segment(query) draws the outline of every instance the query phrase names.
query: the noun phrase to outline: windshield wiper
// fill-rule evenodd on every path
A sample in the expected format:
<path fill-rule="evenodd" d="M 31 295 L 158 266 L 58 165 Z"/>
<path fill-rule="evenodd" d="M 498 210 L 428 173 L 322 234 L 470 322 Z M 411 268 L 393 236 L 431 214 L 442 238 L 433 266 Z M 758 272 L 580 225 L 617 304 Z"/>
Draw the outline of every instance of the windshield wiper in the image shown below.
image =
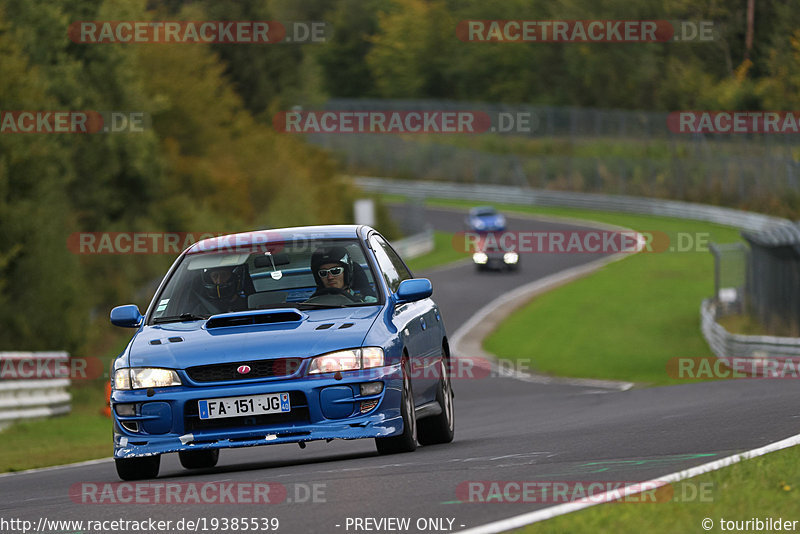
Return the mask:
<path fill-rule="evenodd" d="M 209 316 L 205 316 L 188 313 L 185 313 L 178 316 L 172 316 L 155 318 L 152 324 L 156 324 L 172 322 L 193 321 L 198 320 L 205 320 L 209 318 Z"/>

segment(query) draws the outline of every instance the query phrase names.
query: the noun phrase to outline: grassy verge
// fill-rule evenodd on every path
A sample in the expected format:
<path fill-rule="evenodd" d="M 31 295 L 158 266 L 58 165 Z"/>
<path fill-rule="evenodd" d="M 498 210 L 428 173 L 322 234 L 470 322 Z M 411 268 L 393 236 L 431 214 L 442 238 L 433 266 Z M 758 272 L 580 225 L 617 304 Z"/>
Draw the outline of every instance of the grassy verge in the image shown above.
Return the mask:
<path fill-rule="evenodd" d="M 530 358 L 538 369 L 561 375 L 606 377 L 661 384 L 673 382 L 665 373 L 665 363 L 674 356 L 706 356 L 710 353 L 699 331 L 699 303 L 713 291 L 713 260 L 708 252 L 667 252 L 660 254 L 639 254 L 607 266 L 593 275 L 543 295 L 512 315 L 486 342 L 487 349 L 505 358 Z M 519 531 L 528 534 L 574 532 L 646 532 L 654 534 L 680 532 L 704 532 L 702 521 L 708 517 L 714 522 L 709 532 L 721 532 L 720 520 L 742 521 L 767 518 L 800 519 L 796 512 L 800 488 L 799 447 L 793 447 L 675 484 L 673 500 L 669 502 L 601 505 L 532 525 Z M 738 231 L 726 227 L 684 220 L 557 208 L 531 208 L 497 205 L 502 210 L 587 219 L 625 226 L 642 231 L 687 232 L 707 232 L 710 240 L 720 242 L 739 241 Z M 429 204 L 464 208 L 474 203 L 457 201 L 436 201 Z M 745 330 L 753 325 L 736 325 Z"/>
<path fill-rule="evenodd" d="M 429 253 L 407 261 L 409 268 L 414 272 L 439 266 L 466 258 L 469 256 L 465 253 L 457 251 L 452 245 L 453 233 L 434 231 L 434 250 Z"/>
<path fill-rule="evenodd" d="M 666 364 L 671 358 L 709 356 L 710 352 L 699 330 L 699 307 L 701 300 L 713 293 L 713 258 L 703 246 L 696 251 L 682 252 L 641 253 L 609 265 L 597 272 L 539 297 L 513 314 L 484 342 L 487 350 L 505 359 L 523 361 L 538 372 L 566 376 L 625 380 L 655 384 L 676 383 L 666 374 Z M 509 205 L 495 205 L 501 211 L 576 218 L 613 224 L 645 232 L 662 232 L 675 241 L 681 233 L 684 244 L 688 244 L 689 235 L 693 241 L 731 242 L 740 240 L 738 230 L 715 224 L 671 218 L 562 208 L 544 208 Z M 434 201 L 429 204 L 465 208 L 475 203 L 461 201 Z M 536 261 L 532 255 L 524 261 Z"/>
<path fill-rule="evenodd" d="M 113 454 L 111 420 L 102 414 L 105 403 L 105 385 L 108 377 L 84 381 L 74 381 L 69 389 L 72 396 L 71 412 L 63 416 L 14 423 L 0 433 L 0 472 L 18 471 L 108 457 Z M 103 320 L 92 326 L 91 342 L 87 345 L 86 354 L 99 355 L 105 369 L 109 368 L 110 363 L 124 348 L 133 332 L 113 327 Z"/>
<path fill-rule="evenodd" d="M 487 350 L 504 358 L 526 360 L 538 371 L 556 375 L 614 379 L 661 384 L 673 381 L 666 375 L 666 365 L 670 358 L 708 356 L 712 355 L 699 331 L 699 307 L 701 300 L 713 292 L 713 260 L 708 252 L 638 254 L 607 266 L 595 273 L 541 296 L 516 312 L 485 340 Z M 684 223 L 686 231 L 703 232 L 715 230 L 702 223 Z M 665 230 L 668 224 L 648 220 L 648 226 L 636 225 L 635 229 Z"/>
<path fill-rule="evenodd" d="M 527 534 L 542 534 L 572 532 L 623 532 L 656 534 L 682 532 L 704 532 L 701 522 L 708 517 L 714 522 L 709 532 L 721 532 L 720 521 L 741 521 L 781 517 L 785 520 L 800 520 L 797 505 L 800 490 L 799 447 L 792 447 L 687 480 L 673 485 L 672 501 L 631 503 L 609 503 L 541 522 L 516 531 Z M 800 523 L 796 523 L 794 531 L 800 529 Z"/>
<path fill-rule="evenodd" d="M 64 416 L 16 423 L 2 432 L 0 438 L 3 444 L 0 448 L 0 471 L 5 472 L 57 465 L 112 456 L 111 421 L 100 413 L 105 403 L 103 386 L 86 385 L 79 388 L 72 387 L 73 401 L 72 413 Z"/>

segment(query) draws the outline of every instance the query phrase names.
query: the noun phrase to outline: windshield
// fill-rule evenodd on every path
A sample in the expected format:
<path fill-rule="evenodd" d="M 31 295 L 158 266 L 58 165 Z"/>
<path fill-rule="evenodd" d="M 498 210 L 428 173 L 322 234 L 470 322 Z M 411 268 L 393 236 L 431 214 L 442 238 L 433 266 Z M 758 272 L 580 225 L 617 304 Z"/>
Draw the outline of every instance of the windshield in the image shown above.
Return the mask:
<path fill-rule="evenodd" d="M 473 211 L 473 215 L 481 217 L 484 216 L 492 216 L 497 214 L 496 210 L 495 209 L 490 207 L 485 207 L 487 208 L 475 208 Z"/>
<path fill-rule="evenodd" d="M 286 307 L 308 309 L 371 305 L 379 302 L 380 298 L 372 270 L 367 261 L 360 243 L 356 239 L 315 240 L 313 246 L 303 243 L 270 243 L 268 247 L 258 246 L 248 249 L 200 252 L 187 254 L 158 296 L 149 324 L 204 319 L 216 314 Z"/>

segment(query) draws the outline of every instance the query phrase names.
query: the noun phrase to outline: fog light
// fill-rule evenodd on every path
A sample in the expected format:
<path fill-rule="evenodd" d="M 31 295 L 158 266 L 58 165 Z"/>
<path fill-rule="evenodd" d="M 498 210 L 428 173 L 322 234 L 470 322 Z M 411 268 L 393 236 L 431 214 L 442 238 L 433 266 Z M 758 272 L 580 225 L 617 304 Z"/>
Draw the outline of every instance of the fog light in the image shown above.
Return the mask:
<path fill-rule="evenodd" d="M 370 383 L 362 383 L 360 386 L 360 391 L 362 396 L 367 396 L 376 395 L 381 393 L 383 389 L 383 382 L 372 382 Z"/>
<path fill-rule="evenodd" d="M 508 252 L 504 254 L 504 262 L 508 264 L 516 264 L 518 261 L 519 257 L 517 253 L 513 252 Z"/>
<path fill-rule="evenodd" d="M 477 264 L 486 264 L 488 261 L 488 255 L 482 252 L 477 252 L 472 255 L 473 261 Z"/>
<path fill-rule="evenodd" d="M 136 416 L 136 404 L 115 404 L 115 410 L 118 416 Z"/>
<path fill-rule="evenodd" d="M 360 409 L 361 413 L 365 413 L 370 411 L 376 407 L 379 401 L 377 400 L 370 400 L 368 401 L 362 401 L 361 403 L 361 407 Z"/>
<path fill-rule="evenodd" d="M 138 422 L 134 421 L 121 421 L 121 423 L 122 427 L 129 431 L 134 433 L 138 433 L 139 431 L 139 426 Z"/>

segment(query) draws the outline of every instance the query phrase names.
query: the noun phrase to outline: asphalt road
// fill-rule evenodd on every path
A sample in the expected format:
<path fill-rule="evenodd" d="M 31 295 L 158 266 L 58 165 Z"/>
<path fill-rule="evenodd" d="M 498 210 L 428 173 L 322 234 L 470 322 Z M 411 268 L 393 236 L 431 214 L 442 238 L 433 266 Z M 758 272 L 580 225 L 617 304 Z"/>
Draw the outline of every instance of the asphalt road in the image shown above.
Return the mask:
<path fill-rule="evenodd" d="M 510 378 L 490 377 L 472 380 L 455 380 L 456 438 L 452 444 L 418 448 L 414 453 L 379 457 L 371 440 L 310 443 L 304 451 L 294 444 L 222 451 L 218 468 L 190 473 L 180 467 L 176 454 L 163 457 L 158 483 L 282 483 L 287 497 L 274 504 L 119 504 L 130 492 L 120 492 L 116 475 L 112 461 L 0 477 L 0 532 L 10 532 L 1 520 L 22 519 L 38 524 L 40 520 L 172 520 L 172 528 L 157 531 L 176 532 L 175 520 L 206 518 L 206 532 L 222 531 L 222 526 L 211 528 L 213 518 L 278 518 L 278 532 L 302 533 L 391 532 L 444 532 L 460 530 L 545 507 L 552 503 L 459 503 L 468 481 L 645 481 L 800 433 L 800 391 L 793 380 L 742 380 L 620 391 L 574 386 L 533 384 Z M 523 258 L 517 274 L 479 273 L 469 264 L 420 274 L 430 276 L 449 332 L 454 332 L 467 318 L 492 298 L 521 284 L 593 259 L 590 255 L 566 254 Z M 427 218 L 437 229 L 460 231 L 463 215 L 428 209 Z M 373 522 L 354 528 L 353 518 L 410 518 L 409 529 L 381 528 Z M 511 229 L 552 229 L 563 225 L 511 218 Z M 106 504 L 86 504 L 88 484 L 94 483 Z M 84 527 L 41 529 L 51 532 L 91 531 Z M 110 525 L 102 532 L 126 532 Z M 636 317 L 622 318 L 635 328 Z M 70 489 L 85 493 L 70 496 Z M 101 495 L 110 488 L 118 493 Z"/>

